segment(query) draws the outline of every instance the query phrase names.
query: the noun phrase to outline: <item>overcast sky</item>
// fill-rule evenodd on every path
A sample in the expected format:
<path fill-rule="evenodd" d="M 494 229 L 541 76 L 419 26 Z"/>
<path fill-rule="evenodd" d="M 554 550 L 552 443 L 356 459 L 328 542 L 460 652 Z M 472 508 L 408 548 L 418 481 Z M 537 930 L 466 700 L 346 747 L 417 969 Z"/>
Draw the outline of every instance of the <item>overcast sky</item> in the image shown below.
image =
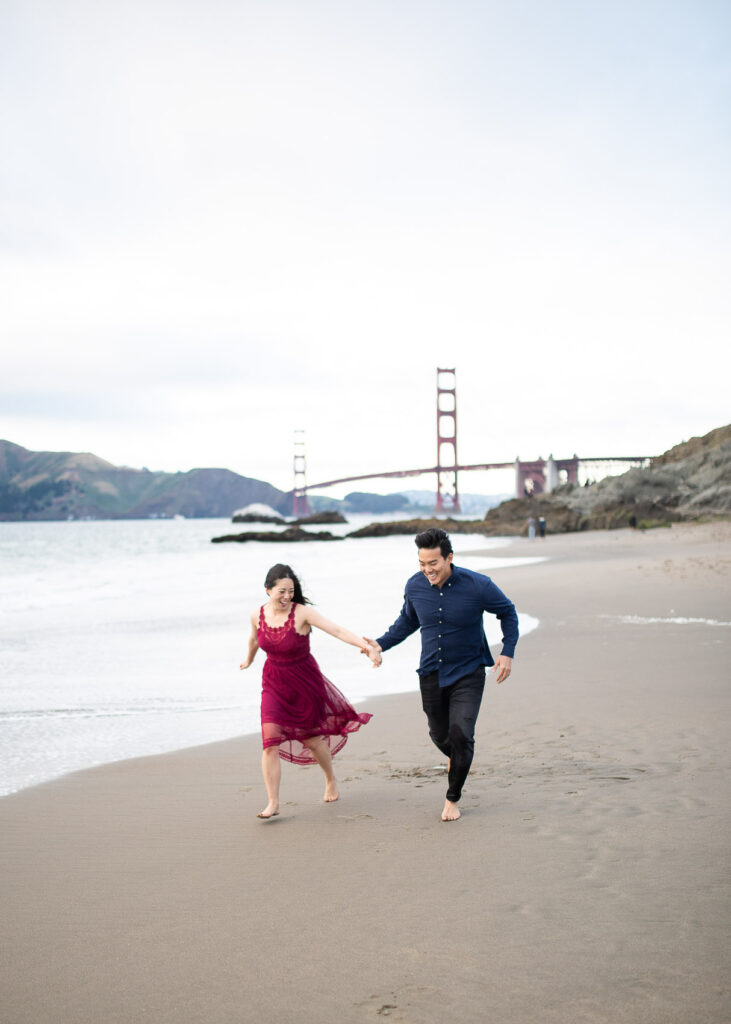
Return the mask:
<path fill-rule="evenodd" d="M 32 449 L 90 451 L 114 463 L 169 471 L 219 465 L 290 489 L 294 429 L 305 429 L 309 480 L 434 464 L 436 367 L 457 368 L 459 459 L 466 463 L 542 456 L 653 454 L 729 421 L 731 6 L 724 0 L 482 0 L 323 0 L 62 0 L 2 0 L 0 4 L 1 178 L 0 232 L 1 437 Z M 461 490 L 503 490 L 503 483 L 463 477 Z M 395 490 L 400 482 L 372 482 L 368 490 Z"/>

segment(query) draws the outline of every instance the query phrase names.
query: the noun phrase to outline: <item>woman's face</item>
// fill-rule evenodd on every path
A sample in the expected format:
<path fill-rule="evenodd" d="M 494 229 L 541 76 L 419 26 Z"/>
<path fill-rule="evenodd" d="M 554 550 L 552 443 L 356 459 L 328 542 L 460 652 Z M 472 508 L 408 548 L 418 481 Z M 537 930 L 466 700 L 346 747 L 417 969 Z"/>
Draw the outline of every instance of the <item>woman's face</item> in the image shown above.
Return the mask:
<path fill-rule="evenodd" d="M 266 591 L 272 604 L 276 607 L 284 611 L 288 609 L 294 598 L 294 584 L 291 579 L 285 578 L 276 581 L 273 587 Z"/>

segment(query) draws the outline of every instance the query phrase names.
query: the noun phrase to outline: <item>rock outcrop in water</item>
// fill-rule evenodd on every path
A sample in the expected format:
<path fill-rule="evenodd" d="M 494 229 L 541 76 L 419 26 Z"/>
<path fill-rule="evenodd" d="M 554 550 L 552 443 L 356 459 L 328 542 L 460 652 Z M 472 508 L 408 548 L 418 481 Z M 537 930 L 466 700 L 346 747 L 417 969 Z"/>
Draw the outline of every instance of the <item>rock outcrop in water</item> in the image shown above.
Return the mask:
<path fill-rule="evenodd" d="M 262 513 L 235 513 L 232 517 L 232 522 L 236 524 L 245 523 L 261 523 L 273 525 L 285 525 L 286 521 L 284 518 L 274 515 L 266 515 Z"/>
<path fill-rule="evenodd" d="M 457 520 L 450 518 L 428 518 L 374 523 L 347 534 L 350 538 L 379 537 L 397 535 L 414 535 L 431 527 L 439 527 L 451 533 L 476 534 L 488 535 L 489 531 L 486 527 L 484 520 Z M 212 538 L 212 542 L 262 540 L 269 542 L 296 542 L 310 540 L 340 540 L 344 538 L 327 532 L 312 533 L 301 529 L 296 526 L 292 526 L 283 531 L 257 532 L 228 535 Z"/>
<path fill-rule="evenodd" d="M 342 537 L 334 535 L 328 531 L 313 533 L 293 526 L 281 531 L 258 531 L 224 535 L 211 538 L 212 543 L 235 542 L 241 543 L 251 541 L 277 542 L 288 543 L 308 541 L 335 541 L 342 540 Z"/>
<path fill-rule="evenodd" d="M 286 521 L 284 517 L 278 513 L 275 509 L 268 505 L 258 502 L 254 502 L 234 511 L 231 518 L 233 523 L 252 523 L 256 522 L 277 525 L 285 525 Z"/>
<path fill-rule="evenodd" d="M 297 526 L 310 525 L 343 524 L 347 523 L 347 519 L 339 512 L 335 510 L 317 512 L 302 518 L 295 519 L 292 524 Z"/>
<path fill-rule="evenodd" d="M 414 535 L 432 527 L 444 528 L 448 533 L 475 534 L 490 535 L 484 520 L 458 520 L 451 518 L 424 518 L 386 522 L 375 522 L 350 533 L 346 536 L 354 538 L 391 536 L 396 535 Z"/>

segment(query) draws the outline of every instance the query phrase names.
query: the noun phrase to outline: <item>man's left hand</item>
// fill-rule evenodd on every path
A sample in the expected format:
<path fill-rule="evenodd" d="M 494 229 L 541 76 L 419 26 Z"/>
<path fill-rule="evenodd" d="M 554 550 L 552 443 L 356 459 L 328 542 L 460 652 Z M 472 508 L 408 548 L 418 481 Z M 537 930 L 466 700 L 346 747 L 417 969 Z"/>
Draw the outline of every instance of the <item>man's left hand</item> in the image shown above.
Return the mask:
<path fill-rule="evenodd" d="M 497 673 L 497 677 L 496 682 L 499 684 L 508 678 L 511 672 L 513 659 L 504 655 L 500 655 L 497 659 L 492 671 Z"/>

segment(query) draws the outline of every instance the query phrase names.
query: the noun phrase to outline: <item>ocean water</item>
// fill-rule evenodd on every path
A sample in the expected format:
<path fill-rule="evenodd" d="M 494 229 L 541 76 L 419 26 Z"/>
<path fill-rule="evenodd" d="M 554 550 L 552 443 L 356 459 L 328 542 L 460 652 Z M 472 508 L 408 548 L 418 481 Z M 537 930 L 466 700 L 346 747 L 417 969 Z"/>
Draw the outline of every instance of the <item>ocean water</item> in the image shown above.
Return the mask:
<path fill-rule="evenodd" d="M 239 530 L 226 519 L 37 523 L 0 523 L 0 794 L 6 794 L 94 764 L 168 751 L 258 731 L 262 652 L 247 672 L 237 668 L 247 649 L 250 613 L 266 599 L 262 580 L 274 562 L 290 563 L 301 577 L 306 593 L 325 616 L 365 636 L 379 636 L 399 612 L 405 579 L 416 570 L 416 553 L 411 536 L 288 545 L 271 542 L 211 544 L 211 537 Z M 374 695 L 417 690 L 418 633 L 388 653 L 377 671 L 357 650 L 315 630 L 311 647 L 323 670 L 362 711 Z M 487 570 L 509 595 L 511 574 L 529 559 L 510 559 L 498 553 L 508 541 L 455 535 L 455 561 L 470 568 Z M 379 517 L 353 516 L 347 526 L 331 528 L 343 534 Z M 490 644 L 499 640 L 499 623 L 485 617 Z M 519 608 L 522 634 L 537 622 Z M 485 551 L 485 555 L 460 557 L 460 551 Z"/>

